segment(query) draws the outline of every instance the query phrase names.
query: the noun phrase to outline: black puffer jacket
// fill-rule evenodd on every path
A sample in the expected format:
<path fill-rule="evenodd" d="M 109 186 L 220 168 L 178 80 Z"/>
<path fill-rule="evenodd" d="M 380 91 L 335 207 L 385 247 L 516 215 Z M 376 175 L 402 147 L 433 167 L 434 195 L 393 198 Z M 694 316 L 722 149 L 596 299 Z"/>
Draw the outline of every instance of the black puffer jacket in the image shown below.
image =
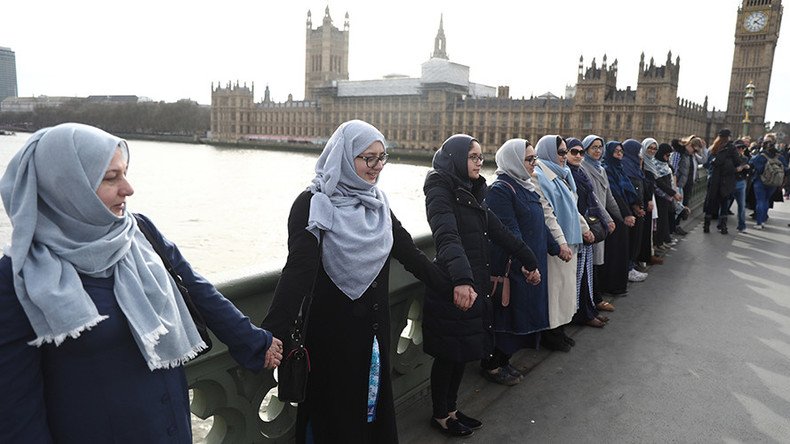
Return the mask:
<path fill-rule="evenodd" d="M 535 256 L 522 240 L 514 237 L 484 203 L 485 180 L 481 177 L 474 182 L 451 171 L 435 169 L 428 173 L 424 188 L 428 221 L 432 230 L 437 252 L 436 264 L 454 286 L 466 284 L 473 286 L 479 297 L 468 311 L 462 311 L 454 305 L 452 292 L 443 295 L 427 289 L 424 305 L 424 349 L 427 354 L 457 362 L 468 362 L 489 356 L 493 349 L 492 308 L 490 293 L 489 241 L 494 242 L 519 259 L 529 271 L 537 269 L 537 262 Z M 443 145 L 442 150 L 453 150 L 453 162 L 458 164 L 457 170 L 465 171 L 471 136 L 453 136 Z M 435 157 L 434 168 L 438 166 Z"/>

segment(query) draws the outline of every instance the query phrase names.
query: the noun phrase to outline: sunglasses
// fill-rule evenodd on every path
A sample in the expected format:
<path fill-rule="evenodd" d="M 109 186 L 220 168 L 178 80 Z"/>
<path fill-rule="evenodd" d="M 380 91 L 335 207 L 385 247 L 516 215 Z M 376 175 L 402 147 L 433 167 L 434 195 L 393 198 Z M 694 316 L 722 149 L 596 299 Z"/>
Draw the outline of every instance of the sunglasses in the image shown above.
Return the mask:
<path fill-rule="evenodd" d="M 582 156 L 584 155 L 584 151 L 581 149 L 574 149 L 576 148 L 569 150 L 570 155 L 575 156 Z"/>
<path fill-rule="evenodd" d="M 557 155 L 561 157 L 567 156 L 568 152 L 567 150 L 557 150 Z"/>
<path fill-rule="evenodd" d="M 525 157 L 524 161 L 531 164 L 535 163 L 537 159 L 537 156 L 533 155 L 531 155 Z"/>

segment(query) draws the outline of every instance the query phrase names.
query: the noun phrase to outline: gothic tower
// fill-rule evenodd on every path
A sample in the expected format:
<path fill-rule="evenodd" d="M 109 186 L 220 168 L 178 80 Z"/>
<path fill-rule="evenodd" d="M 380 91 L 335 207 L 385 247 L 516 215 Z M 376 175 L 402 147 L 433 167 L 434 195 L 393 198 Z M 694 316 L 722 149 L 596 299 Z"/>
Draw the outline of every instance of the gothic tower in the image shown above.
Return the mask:
<path fill-rule="evenodd" d="M 311 11 L 307 12 L 306 31 L 305 91 L 305 100 L 311 100 L 314 96 L 314 89 L 326 86 L 331 86 L 331 81 L 342 80 L 348 80 L 349 28 L 349 16 L 346 12 L 342 31 L 334 26 L 327 5 L 322 25 L 315 29 L 312 28 L 312 20 Z"/>
<path fill-rule="evenodd" d="M 446 50 L 446 39 L 443 28 L 443 15 L 440 15 L 440 22 L 439 29 L 435 38 L 435 43 L 434 50 L 431 56 L 433 58 L 449 59 Z"/>
<path fill-rule="evenodd" d="M 754 102 L 750 115 L 751 124 L 750 131 L 753 137 L 762 135 L 775 50 L 779 34 L 783 9 L 781 0 L 743 0 L 737 15 L 735 35 L 735 44 L 728 100 L 726 120 L 727 124 L 734 134 L 740 134 L 742 121 L 744 117 L 744 98 L 746 85 L 751 82 L 755 85 Z"/>

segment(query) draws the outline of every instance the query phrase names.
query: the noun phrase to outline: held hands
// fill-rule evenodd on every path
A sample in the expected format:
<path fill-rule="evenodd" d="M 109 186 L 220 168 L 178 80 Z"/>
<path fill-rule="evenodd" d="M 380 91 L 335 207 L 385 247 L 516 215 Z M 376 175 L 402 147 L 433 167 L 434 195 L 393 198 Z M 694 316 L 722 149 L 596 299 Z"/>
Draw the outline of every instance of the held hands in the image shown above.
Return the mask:
<path fill-rule="evenodd" d="M 647 212 L 652 212 L 653 210 L 653 201 L 651 200 L 652 201 L 648 201 L 647 206 Z"/>
<path fill-rule="evenodd" d="M 593 243 L 595 241 L 595 237 L 592 231 L 587 231 L 582 234 L 584 241 L 589 244 Z"/>
<path fill-rule="evenodd" d="M 463 311 L 465 311 L 472 307 L 477 297 L 477 293 L 475 292 L 473 287 L 469 285 L 459 285 L 454 287 L 454 292 L 453 297 L 454 303 L 457 307 Z"/>
<path fill-rule="evenodd" d="M 277 367 L 280 363 L 282 359 L 283 345 L 281 340 L 275 337 L 272 338 L 272 343 L 266 352 L 265 359 L 264 368 L 269 369 L 273 369 Z"/>
<path fill-rule="evenodd" d="M 540 272 L 537 268 L 531 272 L 524 267 L 521 268 L 522 273 L 525 277 L 528 283 L 532 285 L 536 285 L 540 284 L 541 280 Z"/>
<path fill-rule="evenodd" d="M 625 226 L 632 227 L 636 224 L 635 223 L 636 220 L 634 216 L 626 216 L 624 219 Z"/>
<path fill-rule="evenodd" d="M 616 225 L 614 221 L 608 223 L 608 232 L 611 233 L 616 229 Z"/>
<path fill-rule="evenodd" d="M 683 197 L 680 193 L 676 193 L 673 197 L 675 201 L 680 202 L 682 202 L 683 198 Z"/>
<path fill-rule="evenodd" d="M 570 248 L 568 247 L 567 243 L 563 243 L 565 244 L 560 245 L 560 249 L 559 258 L 566 262 L 569 262 L 572 257 L 572 252 Z"/>

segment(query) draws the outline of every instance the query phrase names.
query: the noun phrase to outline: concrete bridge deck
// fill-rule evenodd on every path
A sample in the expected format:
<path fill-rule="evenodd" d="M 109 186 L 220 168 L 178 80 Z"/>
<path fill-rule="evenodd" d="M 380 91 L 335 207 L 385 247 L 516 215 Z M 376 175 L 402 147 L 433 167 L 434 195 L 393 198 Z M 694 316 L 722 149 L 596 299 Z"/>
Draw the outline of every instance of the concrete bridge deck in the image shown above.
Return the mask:
<path fill-rule="evenodd" d="M 765 231 L 754 230 L 750 220 L 746 234 L 702 233 L 700 220 L 688 221 L 690 233 L 666 257 L 665 265 L 651 267 L 647 281 L 631 284 L 628 297 L 614 299 L 616 311 L 608 314 L 612 320 L 604 329 L 576 328 L 569 331 L 578 344 L 569 353 L 525 350 L 514 357 L 516 366 L 531 369 L 522 383 L 511 388 L 488 383 L 478 374 L 478 363 L 469 363 L 459 397 L 459 407 L 468 415 L 482 419 L 484 427 L 466 440 L 448 439 L 429 426 L 430 399 L 423 399 L 405 410 L 397 417 L 401 443 L 476 442 L 480 443 L 567 442 L 631 443 L 636 442 L 790 442 L 790 226 L 790 203 L 779 203 L 771 210 Z"/>

